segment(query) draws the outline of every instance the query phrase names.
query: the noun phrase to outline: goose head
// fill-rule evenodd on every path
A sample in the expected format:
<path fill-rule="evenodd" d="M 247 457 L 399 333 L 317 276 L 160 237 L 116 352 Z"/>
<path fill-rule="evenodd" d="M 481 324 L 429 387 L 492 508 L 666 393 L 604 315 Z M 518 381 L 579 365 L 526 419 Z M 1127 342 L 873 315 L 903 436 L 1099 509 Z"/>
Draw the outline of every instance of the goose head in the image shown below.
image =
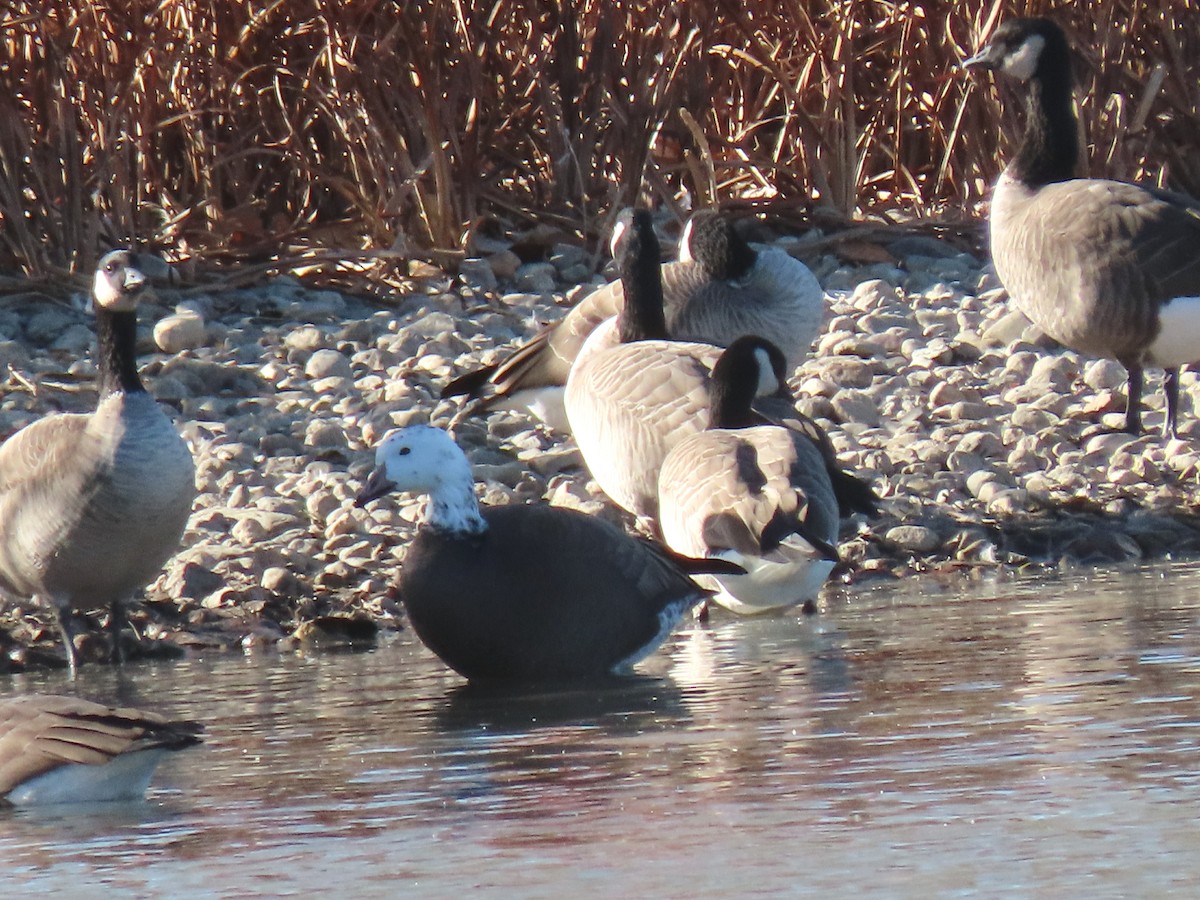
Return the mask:
<path fill-rule="evenodd" d="M 474 479 L 470 464 L 464 452 L 447 432 L 434 426 L 416 425 L 401 428 L 389 433 L 376 449 L 376 465 L 354 502 L 359 508 L 393 491 L 401 491 L 428 494 L 430 499 L 421 522 L 433 528 L 456 534 L 475 535 L 483 533 L 487 528 L 474 493 Z"/>
<path fill-rule="evenodd" d="M 745 335 L 732 342 L 715 363 L 711 377 L 712 427 L 744 427 L 754 423 L 755 417 L 751 408 L 754 400 L 764 397 L 791 398 L 787 383 L 786 357 L 774 343 L 757 335 Z"/>
<path fill-rule="evenodd" d="M 356 497 L 356 505 L 360 507 L 393 491 L 401 491 L 432 494 L 449 485 L 471 484 L 473 480 L 468 460 L 462 450 L 444 430 L 433 426 L 417 425 L 400 428 L 389 433 L 376 448 L 376 464 L 365 485 Z"/>
<path fill-rule="evenodd" d="M 962 68 L 998 71 L 1020 82 L 1027 82 L 1032 79 L 1045 77 L 1047 68 L 1057 61 L 1065 61 L 1069 57 L 1066 38 L 1061 28 L 1051 20 L 1043 18 L 1016 18 L 1001 24 L 976 54 L 962 63 Z"/>
<path fill-rule="evenodd" d="M 709 209 L 696 212 L 688 221 L 681 236 L 679 257 L 681 261 L 696 263 L 712 280 L 736 280 L 746 276 L 757 260 L 757 253 L 736 230 L 732 220 L 715 210 Z"/>
<path fill-rule="evenodd" d="M 100 261 L 96 270 L 93 286 L 93 299 L 97 306 L 110 312 L 131 312 L 136 310 L 138 302 L 146 287 L 147 278 L 137 265 L 135 254 L 126 248 L 109 251 Z"/>

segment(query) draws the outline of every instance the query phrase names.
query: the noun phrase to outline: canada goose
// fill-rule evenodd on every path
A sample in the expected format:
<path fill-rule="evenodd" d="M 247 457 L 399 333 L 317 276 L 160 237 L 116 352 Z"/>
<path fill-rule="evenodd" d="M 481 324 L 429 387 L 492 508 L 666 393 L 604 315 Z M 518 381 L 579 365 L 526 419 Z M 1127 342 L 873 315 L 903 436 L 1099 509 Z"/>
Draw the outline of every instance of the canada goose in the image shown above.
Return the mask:
<path fill-rule="evenodd" d="M 78 664 L 71 621 L 72 610 L 108 604 L 114 659 L 123 659 L 119 632 L 125 623 L 124 601 L 156 575 L 179 544 L 195 494 L 193 461 L 187 446 L 138 377 L 135 355 L 137 303 L 146 281 L 129 250 L 115 250 L 103 257 L 95 274 L 93 296 L 98 337 L 99 402 L 92 414 L 50 414 L 12 435 L 0 447 L 0 588 L 16 596 L 31 597 L 55 611 L 63 636 L 68 665 L 73 675 Z"/>
<path fill-rule="evenodd" d="M 637 516 L 645 530 L 656 533 L 659 470 L 669 450 L 684 437 L 704 430 L 709 424 L 710 374 L 722 354 L 746 360 L 739 370 L 758 372 L 750 388 L 757 397 L 777 396 L 788 398 L 786 361 L 782 352 L 767 339 L 754 335 L 742 335 L 725 349 L 702 343 L 665 340 L 656 238 L 647 218 L 634 217 L 619 264 L 626 302 L 617 318 L 598 328 L 589 338 L 568 379 L 565 404 L 572 432 L 591 474 L 612 501 Z M 757 369 L 759 359 L 771 361 L 767 368 Z M 613 343 L 618 332 L 620 344 Z"/>
<path fill-rule="evenodd" d="M 112 708 L 74 697 L 34 694 L 0 700 L 0 801 L 13 805 L 126 801 L 143 797 L 156 766 L 166 753 L 198 744 L 203 726 L 193 721 L 172 721 L 156 714 L 128 708 Z"/>
<path fill-rule="evenodd" d="M 746 574 L 699 579 L 704 583 L 714 579 L 718 590 L 714 601 L 734 612 L 746 614 L 810 603 L 839 559 L 836 546 L 839 524 L 839 501 L 835 494 L 829 463 L 818 440 L 798 428 L 766 423 L 752 407 L 758 373 L 771 370 L 770 348 L 758 347 L 750 357 L 733 354 L 733 345 L 715 364 L 711 377 L 711 414 L 708 429 L 681 439 L 667 454 L 658 478 L 660 523 L 665 542 L 675 551 L 697 557 L 717 557 L 732 560 L 746 569 Z M 873 511 L 874 493 L 860 483 L 869 504 L 868 511 Z M 834 466 L 842 478 L 854 478 Z"/>
<path fill-rule="evenodd" d="M 705 572 L 721 560 L 680 560 L 663 549 L 629 536 L 610 523 L 571 510 L 544 505 L 515 505 L 480 509 L 473 488 L 473 475 L 466 455 L 446 432 L 433 426 L 407 426 L 389 434 L 376 449 L 376 467 L 355 502 L 359 507 L 395 489 L 430 494 L 416 536 L 406 552 L 398 588 L 413 628 L 425 645 L 451 668 L 471 680 L 542 681 L 621 673 L 651 653 L 687 611 L 708 596 L 684 571 Z"/>
<path fill-rule="evenodd" d="M 807 267 L 779 248 L 754 249 L 740 236 L 729 217 L 714 210 L 703 210 L 690 217 L 680 241 L 680 260 L 664 265 L 662 275 L 665 315 L 669 337 L 724 346 L 743 333 L 768 336 L 786 350 L 789 372 L 806 358 L 822 324 L 825 306 L 821 286 Z M 567 431 L 568 424 L 563 408 L 563 388 L 575 359 L 592 330 L 618 313 L 624 304 L 624 290 L 619 279 L 585 297 L 558 323 L 546 329 L 498 364 L 463 375 L 446 386 L 441 397 L 464 395 L 480 399 L 476 408 L 526 408 L 558 430 Z M 619 260 L 621 241 L 633 213 L 626 209 L 619 218 L 612 241 L 613 257 Z"/>
<path fill-rule="evenodd" d="M 1118 360 L 1129 372 L 1125 430 L 1135 435 L 1141 431 L 1140 402 L 1144 366 L 1163 367 L 1167 409 L 1163 435 L 1175 436 L 1178 401 L 1178 366 L 1200 360 L 1200 202 L 1181 195 L 1118 181 L 1076 177 L 1078 153 L 1077 121 L 1073 106 L 1070 51 L 1062 29 L 1045 18 L 1007 20 L 963 67 L 997 70 L 1027 85 L 1027 119 L 1022 144 L 994 187 L 990 217 L 991 250 L 998 276 L 1019 308 L 1055 340 L 1077 351 Z"/>

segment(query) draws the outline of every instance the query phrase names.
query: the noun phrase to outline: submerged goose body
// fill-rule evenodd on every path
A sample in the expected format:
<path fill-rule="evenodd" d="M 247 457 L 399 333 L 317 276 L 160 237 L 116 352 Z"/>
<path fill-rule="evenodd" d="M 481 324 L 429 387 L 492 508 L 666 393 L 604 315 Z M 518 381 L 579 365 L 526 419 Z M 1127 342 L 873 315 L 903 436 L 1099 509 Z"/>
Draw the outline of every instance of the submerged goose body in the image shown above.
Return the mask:
<path fill-rule="evenodd" d="M 202 726 L 192 721 L 172 721 L 156 714 L 128 708 L 112 708 L 70 696 L 26 695 L 0 701 L 0 801 L 13 805 L 104 802 L 141 799 L 153 773 L 164 754 L 200 743 Z"/>
<path fill-rule="evenodd" d="M 726 558 L 745 568 L 745 574 L 713 576 L 716 603 L 740 614 L 756 613 L 811 602 L 838 560 L 839 499 L 835 493 L 831 467 L 843 479 L 857 480 L 829 463 L 820 442 L 798 428 L 765 423 L 752 407 L 758 372 L 771 370 L 770 348 L 758 348 L 753 356 L 722 356 L 712 374 L 712 407 L 710 428 L 680 440 L 667 454 L 659 475 L 659 517 L 664 540 L 672 549 L 690 556 Z M 874 493 L 859 482 L 868 509 L 873 512 Z"/>
<path fill-rule="evenodd" d="M 1130 374 L 1125 430 L 1141 432 L 1140 401 L 1144 366 L 1161 367 L 1166 373 L 1167 414 L 1163 432 L 1174 435 L 1177 415 L 1177 367 L 1200 359 L 1200 201 L 1154 188 L 1119 181 L 1076 177 L 1078 153 L 1077 123 L 1073 105 L 1069 46 L 1060 27 L 1047 19 L 1016 19 L 1005 23 L 964 67 L 994 69 L 1025 84 L 1027 91 L 1027 123 L 1021 147 L 994 187 L 989 224 L 991 248 L 997 274 L 1017 306 L 1054 339 L 1074 350 L 1119 361 Z"/>
<path fill-rule="evenodd" d="M 138 377 L 134 356 L 136 303 L 143 281 L 128 251 L 113 251 L 102 260 L 96 275 L 95 303 L 100 352 L 100 402 L 92 414 L 53 414 L 29 425 L 0 444 L 0 587 L 11 593 L 35 599 L 56 612 L 63 634 L 68 663 L 73 671 L 77 663 L 70 622 L 72 610 L 109 605 L 114 655 L 121 655 L 119 632 L 124 622 L 124 601 L 154 578 L 179 544 L 195 495 L 193 459 L 185 443 Z"/>
<path fill-rule="evenodd" d="M 825 308 L 823 291 L 808 267 L 778 248 L 755 250 L 741 238 L 728 218 L 713 211 L 703 211 L 690 218 L 681 240 L 681 260 L 662 265 L 663 300 L 667 337 L 724 346 L 745 333 L 769 337 L 785 349 L 790 370 L 805 360 L 821 327 Z M 443 390 L 442 397 L 465 395 L 478 399 L 481 408 L 526 408 L 558 430 L 569 429 L 563 406 L 563 390 L 574 362 L 590 336 L 601 323 L 618 315 L 625 305 L 625 291 L 619 279 L 585 297 L 560 322 L 544 330 L 502 362 L 459 377 Z M 628 210 L 619 221 L 612 240 L 614 258 L 620 258 L 622 241 L 630 220 Z"/>
<path fill-rule="evenodd" d="M 473 681 L 555 681 L 624 672 L 658 648 L 676 623 L 709 594 L 691 579 L 683 567 L 696 571 L 735 571 L 720 561 L 681 560 L 646 542 L 629 537 L 616 526 L 575 511 L 542 505 L 518 505 L 480 509 L 473 488 L 473 478 L 467 457 L 447 433 L 431 426 L 408 426 L 390 434 L 377 448 L 376 467 L 356 502 L 361 506 L 395 489 L 430 494 L 417 534 L 406 553 L 398 589 L 414 630 L 426 646 L 456 672 Z"/>

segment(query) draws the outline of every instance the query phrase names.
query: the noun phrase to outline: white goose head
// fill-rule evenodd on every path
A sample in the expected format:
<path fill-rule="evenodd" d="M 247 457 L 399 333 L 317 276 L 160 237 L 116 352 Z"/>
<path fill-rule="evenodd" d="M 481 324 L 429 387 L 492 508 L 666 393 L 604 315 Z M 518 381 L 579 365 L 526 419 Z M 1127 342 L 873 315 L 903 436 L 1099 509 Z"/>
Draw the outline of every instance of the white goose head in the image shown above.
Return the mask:
<path fill-rule="evenodd" d="M 443 429 L 425 425 L 415 425 L 401 428 L 389 433 L 376 448 L 376 466 L 354 502 L 360 507 L 392 491 L 403 491 L 430 494 L 430 503 L 423 520 L 433 527 L 452 532 L 480 533 L 486 529 L 474 492 L 474 479 L 470 464 L 464 452 Z"/>

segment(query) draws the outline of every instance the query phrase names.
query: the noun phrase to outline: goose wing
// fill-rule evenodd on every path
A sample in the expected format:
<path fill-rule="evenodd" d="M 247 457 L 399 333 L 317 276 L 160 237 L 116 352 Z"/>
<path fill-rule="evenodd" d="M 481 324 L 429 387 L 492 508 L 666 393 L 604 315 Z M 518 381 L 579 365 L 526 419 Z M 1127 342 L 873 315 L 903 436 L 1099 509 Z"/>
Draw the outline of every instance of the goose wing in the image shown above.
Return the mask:
<path fill-rule="evenodd" d="M 458 377 L 446 385 L 440 394 L 443 398 L 465 394 L 472 397 L 511 396 L 515 391 L 565 385 L 572 364 L 587 338 L 599 324 L 618 313 L 623 302 L 623 293 L 620 282 L 614 282 L 600 288 L 583 298 L 561 321 L 544 329 L 497 364 L 479 369 Z"/>
<path fill-rule="evenodd" d="M 673 548 L 696 556 L 731 550 L 746 556 L 763 556 L 772 552 L 791 535 L 803 536 L 824 557 L 836 560 L 837 504 L 819 452 L 806 438 L 777 426 L 759 426 L 747 429 L 706 431 L 684 439 L 670 452 L 659 477 L 660 509 L 663 532 Z"/>
<path fill-rule="evenodd" d="M 128 708 L 111 708 L 69 696 L 27 695 L 0 702 L 0 797 L 28 780 L 67 764 L 102 765 L 122 754 L 154 748 L 179 749 L 199 742 L 202 725 L 188 721 L 171 721 L 157 714 Z"/>

